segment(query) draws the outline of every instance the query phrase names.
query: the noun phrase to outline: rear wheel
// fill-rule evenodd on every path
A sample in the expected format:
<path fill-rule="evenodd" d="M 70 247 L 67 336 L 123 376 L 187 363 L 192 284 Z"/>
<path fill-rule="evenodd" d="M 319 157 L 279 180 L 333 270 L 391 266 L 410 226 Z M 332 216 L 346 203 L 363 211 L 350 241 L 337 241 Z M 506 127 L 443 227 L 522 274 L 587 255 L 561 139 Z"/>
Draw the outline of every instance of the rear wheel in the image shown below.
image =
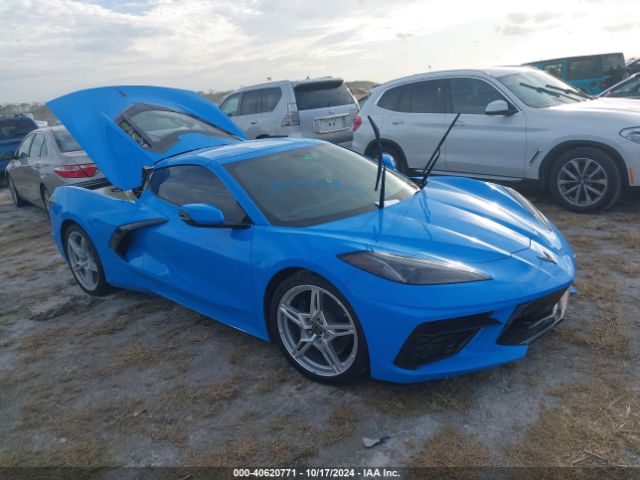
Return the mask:
<path fill-rule="evenodd" d="M 621 175 L 611 156 L 603 151 L 590 147 L 579 147 L 571 150 L 560 156 L 550 170 L 549 181 L 550 190 L 555 200 L 564 207 L 570 210 L 583 213 L 593 212 L 606 209 L 614 205 L 619 199 L 622 193 L 622 186 Z"/>
<path fill-rule="evenodd" d="M 65 231 L 65 250 L 71 270 L 77 282 L 84 291 L 92 295 L 101 296 L 110 292 L 112 288 L 107 282 L 104 275 L 104 270 L 96 249 L 86 232 L 82 228 L 77 225 L 72 225 Z"/>
<path fill-rule="evenodd" d="M 368 364 L 368 355 L 366 342 L 357 316 L 343 295 L 331 284 L 322 278 L 308 271 L 303 271 L 295 274 L 285 280 L 276 290 L 272 299 L 269 318 L 270 333 L 287 359 L 297 370 L 313 380 L 324 383 L 342 383 L 354 380 L 366 371 Z"/>
<path fill-rule="evenodd" d="M 41 197 L 44 209 L 48 217 L 49 215 L 50 217 L 51 199 L 51 195 L 48 189 L 43 184 L 41 187 Z"/>
<path fill-rule="evenodd" d="M 11 177 L 7 174 L 6 179 L 7 177 L 8 186 L 13 203 L 17 207 L 23 207 L 26 203 L 19 194 Z"/>
<path fill-rule="evenodd" d="M 403 173 L 404 175 L 408 175 L 408 167 L 405 160 L 404 156 L 400 150 L 395 147 L 388 144 L 382 143 L 382 149 L 383 153 L 386 153 L 392 156 L 396 162 L 397 167 L 400 173 Z M 378 150 L 377 145 L 374 144 L 373 146 L 369 147 L 366 153 L 367 156 L 374 159 L 374 160 L 378 158 Z"/>

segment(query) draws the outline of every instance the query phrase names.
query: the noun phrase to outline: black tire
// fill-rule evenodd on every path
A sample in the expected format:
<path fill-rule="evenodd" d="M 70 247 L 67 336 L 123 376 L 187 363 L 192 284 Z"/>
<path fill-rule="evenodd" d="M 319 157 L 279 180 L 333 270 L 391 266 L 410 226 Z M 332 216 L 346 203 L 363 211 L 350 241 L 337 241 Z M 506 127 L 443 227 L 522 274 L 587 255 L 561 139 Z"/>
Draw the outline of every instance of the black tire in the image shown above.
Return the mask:
<path fill-rule="evenodd" d="M 382 146 L 383 153 L 386 153 L 392 156 L 396 162 L 397 168 L 399 172 L 405 175 L 409 175 L 408 167 L 405 158 L 403 154 L 400 150 L 393 146 L 385 143 L 383 143 Z M 377 145 L 374 144 L 367 149 L 366 156 L 373 159 L 378 159 L 378 150 Z"/>
<path fill-rule="evenodd" d="M 43 206 L 44 210 L 48 217 L 50 217 L 50 199 L 51 195 L 47 188 L 43 185 L 42 184 L 40 191 L 41 189 L 41 199 Z"/>
<path fill-rule="evenodd" d="M 8 173 L 6 177 L 9 189 L 13 203 L 15 207 L 22 207 L 26 205 L 26 201 L 21 197 L 16 188 L 14 183 Z"/>
<path fill-rule="evenodd" d="M 301 271 L 292 275 L 283 281 L 274 292 L 270 303 L 268 324 L 271 337 L 278 345 L 287 361 L 297 370 L 308 378 L 321 383 L 330 384 L 339 384 L 352 382 L 363 376 L 368 371 L 369 363 L 368 349 L 362 328 L 355 312 L 349 303 L 336 287 L 323 278 L 309 271 Z M 323 293 L 324 297 L 322 310 L 324 314 L 323 318 L 340 324 L 330 310 L 339 312 L 342 307 L 348 312 L 351 322 L 343 325 L 355 325 L 355 334 L 334 339 L 329 342 L 339 341 L 337 348 L 331 347 L 340 361 L 344 355 L 343 365 L 351 361 L 350 366 L 340 373 L 326 374 L 318 374 L 303 365 L 311 355 L 315 354 L 316 358 L 322 359 L 324 355 L 314 342 L 303 356 L 305 358 L 300 362 L 292 355 L 285 344 L 288 335 L 279 327 L 278 318 L 280 303 L 286 295 L 290 295 L 291 289 L 310 287 L 318 287 L 329 294 Z M 324 336 L 324 332 L 317 341 L 321 346 Z M 325 360 L 328 369 L 329 362 Z M 356 352 L 352 352 L 355 345 Z M 302 337 L 302 328 L 299 335 Z M 333 300 L 338 299 L 339 304 Z"/>
<path fill-rule="evenodd" d="M 87 293 L 93 296 L 103 296 L 109 294 L 114 288 L 106 281 L 103 266 L 97 251 L 88 234 L 77 224 L 73 224 L 67 228 L 64 234 L 64 246 L 66 257 L 73 275 L 79 286 Z M 97 268 L 97 280 L 95 286 L 87 286 L 79 277 L 72 263 L 72 255 L 69 251 L 69 240 L 72 236 L 79 235 L 83 237 L 86 242 L 89 253 L 91 254 Z"/>
<path fill-rule="evenodd" d="M 561 155 L 554 163 L 549 171 L 548 187 L 555 201 L 566 209 L 581 213 L 589 213 L 607 209 L 614 205 L 620 199 L 623 190 L 621 174 L 610 154 L 596 148 L 588 147 L 579 147 L 570 150 Z"/>

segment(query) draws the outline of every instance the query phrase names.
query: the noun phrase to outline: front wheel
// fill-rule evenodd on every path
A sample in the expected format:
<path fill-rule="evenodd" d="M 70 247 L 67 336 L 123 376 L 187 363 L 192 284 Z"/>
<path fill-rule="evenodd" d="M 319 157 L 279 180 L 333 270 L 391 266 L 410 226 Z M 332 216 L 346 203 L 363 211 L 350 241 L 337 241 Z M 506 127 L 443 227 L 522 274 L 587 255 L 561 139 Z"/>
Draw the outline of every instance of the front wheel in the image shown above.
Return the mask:
<path fill-rule="evenodd" d="M 579 147 L 571 150 L 560 156 L 550 170 L 549 183 L 550 190 L 555 200 L 564 207 L 570 210 L 583 213 L 593 212 L 606 209 L 614 205 L 619 199 L 622 193 L 622 186 L 621 175 L 611 156 L 603 151 L 589 147 Z"/>
<path fill-rule="evenodd" d="M 104 270 L 96 249 L 86 232 L 82 228 L 77 225 L 73 225 L 67 229 L 65 236 L 65 250 L 71 270 L 77 282 L 83 290 L 89 294 L 96 296 L 100 296 L 105 295 L 111 291 L 111 287 L 107 282 L 104 275 Z"/>
<path fill-rule="evenodd" d="M 42 186 L 41 189 L 41 197 L 43 205 L 43 207 L 48 217 L 50 217 L 50 210 L 52 201 L 51 199 L 51 195 L 48 189 L 44 186 Z"/>
<path fill-rule="evenodd" d="M 304 271 L 293 275 L 284 281 L 276 290 L 272 299 L 269 318 L 269 325 L 271 334 L 286 358 L 298 371 L 315 381 L 332 384 L 343 383 L 354 380 L 365 372 L 368 366 L 368 355 L 366 342 L 357 316 L 344 296 L 331 284 L 324 279 L 310 272 Z"/>

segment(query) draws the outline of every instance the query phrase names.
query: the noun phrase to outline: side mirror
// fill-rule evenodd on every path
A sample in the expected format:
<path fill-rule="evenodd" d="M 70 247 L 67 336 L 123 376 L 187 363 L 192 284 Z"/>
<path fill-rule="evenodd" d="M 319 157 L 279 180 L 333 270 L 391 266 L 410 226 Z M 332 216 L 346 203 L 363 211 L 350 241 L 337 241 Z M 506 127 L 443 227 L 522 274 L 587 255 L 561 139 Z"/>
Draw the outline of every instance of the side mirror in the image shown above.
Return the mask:
<path fill-rule="evenodd" d="M 383 153 L 382 157 L 384 165 L 389 169 L 396 171 L 397 171 L 397 164 L 393 156 L 387 153 Z"/>
<path fill-rule="evenodd" d="M 1 158 L 3 160 L 11 160 L 15 158 L 15 153 L 12 151 L 6 151 L 2 153 Z"/>
<path fill-rule="evenodd" d="M 510 115 L 515 112 L 510 108 L 508 103 L 504 100 L 494 100 L 487 105 L 485 109 L 485 114 L 491 116 L 506 115 Z"/>
<path fill-rule="evenodd" d="M 180 218 L 187 223 L 194 226 L 205 227 L 210 227 L 221 226 L 224 222 L 224 215 L 220 209 L 211 205 L 205 204 L 186 204 L 188 205 L 183 205 L 179 211 Z"/>

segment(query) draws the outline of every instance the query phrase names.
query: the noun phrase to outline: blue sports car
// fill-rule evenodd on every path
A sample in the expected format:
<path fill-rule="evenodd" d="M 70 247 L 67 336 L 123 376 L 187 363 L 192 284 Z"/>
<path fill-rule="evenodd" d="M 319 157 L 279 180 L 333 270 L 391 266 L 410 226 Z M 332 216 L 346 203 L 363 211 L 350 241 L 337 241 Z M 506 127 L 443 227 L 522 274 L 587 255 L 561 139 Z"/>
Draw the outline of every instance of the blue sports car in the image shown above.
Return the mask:
<path fill-rule="evenodd" d="M 59 187 L 54 193 L 51 214 L 54 238 L 81 288 L 92 295 L 106 294 L 112 286 L 157 294 L 267 341 L 274 341 L 294 368 L 318 382 L 345 382 L 365 373 L 387 381 L 409 383 L 469 372 L 522 358 L 531 343 L 563 319 L 575 270 L 573 252 L 561 234 L 531 203 L 510 188 L 464 178 L 433 177 L 424 188 L 391 169 L 383 178 L 383 194 L 375 190 L 380 164 L 349 150 L 317 140 L 278 138 L 249 141 L 225 114 L 193 92 L 166 88 L 122 86 L 84 90 L 50 101 L 49 106 L 111 182 Z"/>

